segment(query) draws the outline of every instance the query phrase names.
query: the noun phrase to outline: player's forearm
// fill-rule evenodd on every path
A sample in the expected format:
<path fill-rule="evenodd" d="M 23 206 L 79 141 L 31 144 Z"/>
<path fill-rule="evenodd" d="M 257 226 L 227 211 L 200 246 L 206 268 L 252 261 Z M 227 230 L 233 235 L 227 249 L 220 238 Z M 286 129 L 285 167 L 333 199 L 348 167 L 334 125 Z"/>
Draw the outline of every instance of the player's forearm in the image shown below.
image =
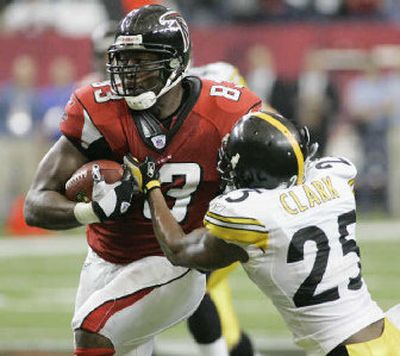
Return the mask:
<path fill-rule="evenodd" d="M 76 227 L 81 225 L 76 218 L 74 212 L 75 203 L 67 199 L 60 193 L 53 191 L 44 191 L 30 191 L 27 196 L 25 201 L 24 212 L 26 223 L 31 226 L 34 226 L 52 230 L 62 230 Z"/>
<path fill-rule="evenodd" d="M 166 256 L 172 263 L 177 263 L 176 258 L 181 249 L 182 245 L 180 241 L 186 235 L 171 213 L 167 205 L 160 189 L 153 189 L 149 194 L 148 199 L 152 216 L 153 228 L 157 239 L 162 249 Z"/>

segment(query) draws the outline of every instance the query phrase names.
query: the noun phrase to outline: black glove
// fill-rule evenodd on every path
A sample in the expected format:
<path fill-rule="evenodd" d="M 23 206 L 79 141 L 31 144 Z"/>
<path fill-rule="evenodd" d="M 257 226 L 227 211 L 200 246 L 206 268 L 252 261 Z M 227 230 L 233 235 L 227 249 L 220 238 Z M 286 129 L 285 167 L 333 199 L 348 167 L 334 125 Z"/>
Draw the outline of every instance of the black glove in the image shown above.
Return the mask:
<path fill-rule="evenodd" d="M 120 181 L 112 184 L 108 185 L 109 189 L 106 193 L 97 200 L 93 200 L 92 203 L 93 210 L 100 221 L 111 220 L 123 215 L 127 212 L 130 206 L 135 190 L 137 191 L 137 186 L 129 168 L 124 166 L 124 173 Z M 94 181 L 94 185 L 103 183 L 103 178 L 99 176 L 97 178 L 93 174 Z"/>
<path fill-rule="evenodd" d="M 124 156 L 124 163 L 130 170 L 135 179 L 138 186 L 139 190 L 146 194 L 153 189 L 161 186 L 159 180 L 159 168 L 157 164 L 153 158 L 148 155 L 143 162 L 140 162 L 134 157 L 130 154 Z"/>

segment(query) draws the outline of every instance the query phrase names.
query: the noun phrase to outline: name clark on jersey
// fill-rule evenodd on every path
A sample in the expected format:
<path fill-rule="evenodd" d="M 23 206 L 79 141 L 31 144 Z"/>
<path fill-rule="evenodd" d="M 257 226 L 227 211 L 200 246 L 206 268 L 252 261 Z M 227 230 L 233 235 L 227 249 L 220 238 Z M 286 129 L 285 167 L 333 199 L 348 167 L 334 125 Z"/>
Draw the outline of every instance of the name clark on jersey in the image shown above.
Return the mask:
<path fill-rule="evenodd" d="M 292 190 L 287 193 L 280 194 L 280 201 L 282 205 L 286 212 L 290 214 L 295 215 L 326 202 L 327 202 L 340 197 L 339 193 L 333 186 L 331 179 L 327 175 L 327 177 L 312 181 L 310 184 L 302 184 L 302 190 L 305 194 L 301 194 L 301 196 Z"/>

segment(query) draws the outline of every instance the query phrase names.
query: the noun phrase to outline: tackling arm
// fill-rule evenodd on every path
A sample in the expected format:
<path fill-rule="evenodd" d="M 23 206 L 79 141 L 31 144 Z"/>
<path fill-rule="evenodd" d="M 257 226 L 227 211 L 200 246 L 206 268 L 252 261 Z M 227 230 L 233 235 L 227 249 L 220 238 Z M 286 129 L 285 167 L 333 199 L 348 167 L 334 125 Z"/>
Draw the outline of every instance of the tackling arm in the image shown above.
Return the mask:
<path fill-rule="evenodd" d="M 249 258 L 245 250 L 236 245 L 226 243 L 222 240 L 215 237 L 206 228 L 201 228 L 194 230 L 188 234 L 184 232 L 171 213 L 167 205 L 160 189 L 156 188 L 151 190 L 148 195 L 148 199 L 152 216 L 153 229 L 163 251 L 172 264 L 203 270 L 211 270 L 221 268 L 229 265 L 237 261 L 246 262 Z"/>
<path fill-rule="evenodd" d="M 81 225 L 76 219 L 74 213 L 75 202 L 70 201 L 63 195 L 64 191 L 64 185 L 73 172 L 89 160 L 75 148 L 72 143 L 62 136 L 53 146 L 41 161 L 38 168 L 33 182 L 26 197 L 24 212 L 25 218 L 28 225 L 41 227 L 46 229 L 59 230 L 73 228 Z"/>

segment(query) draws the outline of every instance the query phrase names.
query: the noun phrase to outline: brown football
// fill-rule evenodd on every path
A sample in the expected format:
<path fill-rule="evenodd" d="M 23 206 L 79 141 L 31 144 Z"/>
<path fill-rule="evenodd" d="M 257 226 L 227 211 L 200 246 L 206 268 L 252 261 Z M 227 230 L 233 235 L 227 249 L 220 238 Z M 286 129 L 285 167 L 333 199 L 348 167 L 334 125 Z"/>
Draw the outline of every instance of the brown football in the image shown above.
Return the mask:
<path fill-rule="evenodd" d="M 69 200 L 79 202 L 90 202 L 92 197 L 93 182 L 92 171 L 93 166 L 98 165 L 101 176 L 104 178 L 105 182 L 109 184 L 117 182 L 122 178 L 124 170 L 120 163 L 109 160 L 96 160 L 87 163 L 74 172 L 70 179 L 65 183 L 65 195 Z"/>

